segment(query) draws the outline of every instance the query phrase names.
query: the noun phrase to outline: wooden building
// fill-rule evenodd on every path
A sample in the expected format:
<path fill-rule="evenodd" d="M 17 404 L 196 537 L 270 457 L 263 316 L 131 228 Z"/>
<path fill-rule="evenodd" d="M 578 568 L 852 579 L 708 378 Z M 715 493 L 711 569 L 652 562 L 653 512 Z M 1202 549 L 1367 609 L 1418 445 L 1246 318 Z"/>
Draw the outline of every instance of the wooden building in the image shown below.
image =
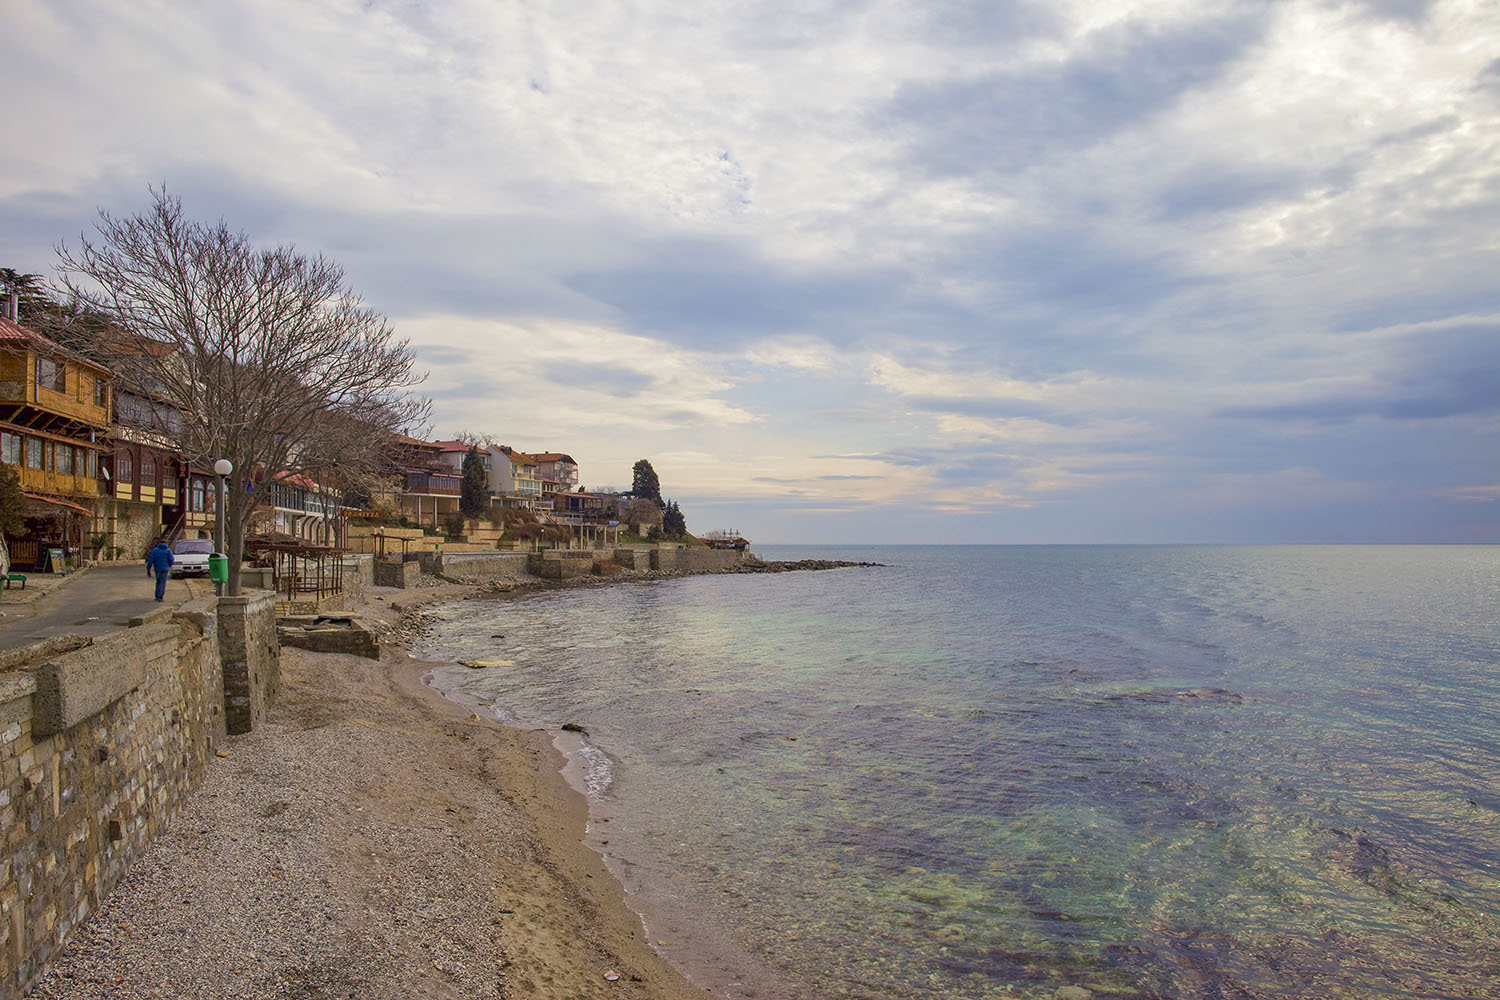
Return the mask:
<path fill-rule="evenodd" d="M 109 370 L 20 325 L 11 298 L 0 317 L 0 461 L 17 469 L 21 488 L 30 501 L 24 535 L 8 540 L 15 565 L 45 568 L 48 550 L 60 548 L 77 554 L 96 530 L 96 508 L 100 493 L 100 454 L 104 449 L 110 420 L 111 380 Z"/>

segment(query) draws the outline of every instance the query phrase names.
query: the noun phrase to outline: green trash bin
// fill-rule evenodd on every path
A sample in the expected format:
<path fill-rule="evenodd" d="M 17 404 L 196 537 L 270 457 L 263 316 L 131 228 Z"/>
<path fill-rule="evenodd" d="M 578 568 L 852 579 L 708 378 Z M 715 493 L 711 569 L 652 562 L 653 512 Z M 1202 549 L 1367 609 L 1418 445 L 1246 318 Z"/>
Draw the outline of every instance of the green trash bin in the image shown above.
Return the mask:
<path fill-rule="evenodd" d="M 220 553 L 212 553 L 209 557 L 209 578 L 213 583 L 224 584 L 228 582 L 228 560 L 226 556 Z"/>

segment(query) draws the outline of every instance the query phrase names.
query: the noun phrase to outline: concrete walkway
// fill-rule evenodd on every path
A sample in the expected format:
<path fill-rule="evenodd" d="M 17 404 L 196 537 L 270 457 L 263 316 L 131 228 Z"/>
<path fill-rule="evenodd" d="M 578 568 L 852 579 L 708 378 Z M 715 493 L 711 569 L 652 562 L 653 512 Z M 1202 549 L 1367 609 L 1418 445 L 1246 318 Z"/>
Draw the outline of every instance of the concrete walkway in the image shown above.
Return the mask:
<path fill-rule="evenodd" d="M 154 579 L 146 575 L 144 563 L 135 565 L 97 566 L 62 577 L 45 579 L 46 592 L 33 596 L 29 579 L 27 592 L 0 590 L 0 650 L 12 649 L 37 640 L 64 633 L 98 636 L 127 627 L 131 618 L 164 608 L 171 608 L 194 597 L 213 593 L 213 584 L 204 578 L 170 579 L 163 604 L 154 601 Z"/>

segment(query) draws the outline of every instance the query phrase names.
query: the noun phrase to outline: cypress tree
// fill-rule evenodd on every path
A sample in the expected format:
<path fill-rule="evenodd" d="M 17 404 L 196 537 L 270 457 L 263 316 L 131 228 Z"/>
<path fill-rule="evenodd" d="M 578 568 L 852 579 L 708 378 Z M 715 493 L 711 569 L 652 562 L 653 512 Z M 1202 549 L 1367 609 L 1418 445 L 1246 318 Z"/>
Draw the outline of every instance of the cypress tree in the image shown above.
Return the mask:
<path fill-rule="evenodd" d="M 488 508 L 488 475 L 483 461 L 480 457 L 477 446 L 471 445 L 463 460 L 460 505 L 461 512 L 468 517 L 477 518 Z"/>
<path fill-rule="evenodd" d="M 671 538 L 678 539 L 684 536 L 687 532 L 684 516 L 677 502 L 674 500 L 667 503 L 663 511 L 662 528 L 664 534 Z"/>

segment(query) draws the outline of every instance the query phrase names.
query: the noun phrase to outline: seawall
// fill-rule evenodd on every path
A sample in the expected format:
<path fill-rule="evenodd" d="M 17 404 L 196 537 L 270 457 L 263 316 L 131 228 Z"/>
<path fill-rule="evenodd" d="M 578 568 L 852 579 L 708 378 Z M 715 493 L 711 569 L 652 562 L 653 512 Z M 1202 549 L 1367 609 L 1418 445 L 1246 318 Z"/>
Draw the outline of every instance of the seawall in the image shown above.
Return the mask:
<path fill-rule="evenodd" d="M 240 599 L 199 598 L 139 626 L 96 638 L 58 636 L 0 655 L 0 901 L 0 997 L 20 997 L 75 930 L 99 907 L 133 862 L 166 828 L 200 781 L 207 763 L 241 719 L 246 727 L 262 717 L 279 675 L 271 594 Z"/>

